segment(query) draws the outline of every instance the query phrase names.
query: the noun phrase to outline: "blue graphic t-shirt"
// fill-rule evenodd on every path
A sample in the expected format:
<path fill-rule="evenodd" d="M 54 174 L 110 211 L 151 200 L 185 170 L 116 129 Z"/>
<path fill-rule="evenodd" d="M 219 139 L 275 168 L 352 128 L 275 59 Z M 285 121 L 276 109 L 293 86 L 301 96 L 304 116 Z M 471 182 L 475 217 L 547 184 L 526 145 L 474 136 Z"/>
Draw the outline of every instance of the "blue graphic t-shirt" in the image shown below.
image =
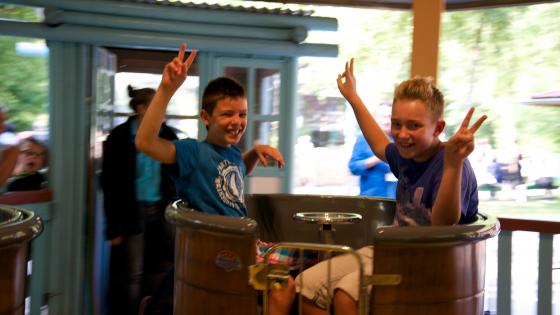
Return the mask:
<path fill-rule="evenodd" d="M 187 202 L 194 209 L 207 213 L 239 217 L 248 215 L 244 201 L 244 184 L 243 179 L 246 172 L 245 167 L 240 150 L 234 146 L 226 148 L 193 139 L 174 140 L 176 148 L 176 158 L 179 169 L 179 173 L 175 179 L 177 193 L 180 198 Z"/>
<path fill-rule="evenodd" d="M 430 160 L 418 163 L 410 159 L 405 159 L 400 155 L 396 146 L 394 143 L 390 143 L 385 150 L 386 157 L 392 171 L 398 179 L 396 201 L 397 199 L 397 207 L 395 215 L 394 223 L 402 226 L 431 225 L 431 210 L 435 201 L 443 173 L 444 151 L 442 147 Z M 478 210 L 478 195 L 476 177 L 467 158 L 463 164 L 461 183 L 461 215 L 459 224 L 469 223 L 475 221 Z"/>

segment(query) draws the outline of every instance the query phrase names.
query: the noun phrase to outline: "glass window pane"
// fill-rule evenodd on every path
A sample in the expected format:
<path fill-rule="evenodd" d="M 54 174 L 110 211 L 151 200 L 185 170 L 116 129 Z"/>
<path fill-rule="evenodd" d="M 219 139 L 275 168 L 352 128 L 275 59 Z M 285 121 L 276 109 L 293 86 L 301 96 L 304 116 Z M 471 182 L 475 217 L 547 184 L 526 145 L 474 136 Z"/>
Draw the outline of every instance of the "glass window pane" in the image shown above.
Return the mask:
<path fill-rule="evenodd" d="M 176 133 L 179 139 L 192 138 L 196 139 L 198 135 L 198 119 L 167 119 L 167 123 L 170 127 L 175 128 Z"/>
<path fill-rule="evenodd" d="M 257 81 L 255 93 L 255 106 L 254 113 L 264 115 L 274 115 L 279 113 L 280 101 L 280 71 L 277 69 L 256 69 L 256 79 Z"/>
<path fill-rule="evenodd" d="M 266 144 L 276 148 L 278 148 L 279 144 L 279 125 L 278 121 L 274 121 L 270 122 L 254 122 L 253 139 L 253 144 Z"/>
<path fill-rule="evenodd" d="M 245 67 L 225 67 L 224 70 L 224 75 L 227 77 L 233 78 L 237 81 L 247 90 L 248 82 L 248 69 Z"/>
<path fill-rule="evenodd" d="M 33 136 L 41 141 L 48 142 L 49 126 L 49 116 L 48 89 L 49 85 L 48 68 L 48 56 L 49 52 L 44 40 L 4 36 L 0 36 L 0 76 L 0 103 L 4 108 L 6 122 L 5 127 L 6 131 L 15 133 L 18 139 Z M 15 10 L 13 14 L 25 12 L 25 9 Z"/>
<path fill-rule="evenodd" d="M 224 75 L 228 77 L 232 78 L 239 82 L 245 89 L 247 94 L 248 80 L 248 69 L 245 67 L 224 67 Z M 237 146 L 243 153 L 247 147 L 246 142 L 246 138 L 247 134 L 244 134 Z M 248 118 L 251 119 L 251 117 Z"/>
<path fill-rule="evenodd" d="M 161 75 L 145 73 L 119 72 L 115 78 L 115 112 L 120 113 L 132 113 L 132 109 L 128 105 L 130 99 L 127 88 L 129 84 L 136 88 L 143 88 L 147 87 L 157 89 L 161 79 Z M 199 110 L 198 92 L 199 86 L 199 76 L 190 76 L 174 95 L 170 101 L 167 110 L 167 114 L 172 115 L 182 115 L 193 116 L 198 114 Z"/>
<path fill-rule="evenodd" d="M 179 88 L 171 99 L 167 109 L 167 114 L 172 115 L 186 115 L 191 116 L 198 115 L 200 108 L 198 93 L 199 89 L 199 76 L 191 76 L 189 75 L 187 79 L 180 88 Z"/>

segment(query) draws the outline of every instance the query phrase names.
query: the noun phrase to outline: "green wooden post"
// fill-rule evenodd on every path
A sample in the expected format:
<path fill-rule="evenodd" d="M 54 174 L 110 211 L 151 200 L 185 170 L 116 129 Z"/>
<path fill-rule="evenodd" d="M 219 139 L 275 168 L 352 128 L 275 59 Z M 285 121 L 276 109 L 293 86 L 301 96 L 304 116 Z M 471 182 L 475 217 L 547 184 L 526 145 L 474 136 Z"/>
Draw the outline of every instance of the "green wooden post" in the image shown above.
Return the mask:
<path fill-rule="evenodd" d="M 82 308 L 85 258 L 85 225 L 87 209 L 86 195 L 90 123 L 89 112 L 91 90 L 91 49 L 89 45 L 63 42 L 48 42 L 50 53 L 50 102 L 51 106 L 50 121 L 51 130 L 50 137 L 52 159 L 49 167 L 54 209 L 51 222 L 51 243 L 48 252 L 49 257 L 48 300 L 50 314 L 83 314 Z"/>

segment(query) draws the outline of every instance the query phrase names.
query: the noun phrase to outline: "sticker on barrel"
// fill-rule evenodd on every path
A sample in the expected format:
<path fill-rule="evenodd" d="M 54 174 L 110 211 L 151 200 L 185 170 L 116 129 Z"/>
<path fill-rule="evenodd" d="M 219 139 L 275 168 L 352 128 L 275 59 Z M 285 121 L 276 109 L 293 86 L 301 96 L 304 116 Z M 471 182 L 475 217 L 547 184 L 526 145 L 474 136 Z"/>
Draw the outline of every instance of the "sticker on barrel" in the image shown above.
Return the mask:
<path fill-rule="evenodd" d="M 227 271 L 228 272 L 235 270 L 240 270 L 241 268 L 241 260 L 238 255 L 233 252 L 229 250 L 221 250 L 216 256 L 215 262 L 217 266 Z"/>

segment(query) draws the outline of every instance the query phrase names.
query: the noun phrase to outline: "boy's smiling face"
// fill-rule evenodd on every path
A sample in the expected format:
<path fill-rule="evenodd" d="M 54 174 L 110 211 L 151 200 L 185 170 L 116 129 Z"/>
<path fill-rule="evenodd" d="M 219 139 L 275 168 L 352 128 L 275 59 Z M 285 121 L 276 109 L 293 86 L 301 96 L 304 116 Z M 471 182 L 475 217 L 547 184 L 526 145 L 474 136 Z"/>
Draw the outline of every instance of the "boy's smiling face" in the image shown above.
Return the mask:
<path fill-rule="evenodd" d="M 206 139 L 209 143 L 224 147 L 228 147 L 239 143 L 245 131 L 247 123 L 247 102 L 246 98 L 240 97 L 235 98 L 227 97 L 226 98 L 219 100 L 211 114 L 208 113 L 204 110 L 201 111 L 201 118 L 203 122 L 208 128 L 208 133 Z"/>
<path fill-rule="evenodd" d="M 397 100 L 393 106 L 391 121 L 391 134 L 400 153 L 405 159 L 412 159 L 417 162 L 422 162 L 428 160 L 436 153 L 440 143 L 438 136 L 442 132 L 445 125 L 445 121 L 435 119 L 425 103 L 419 100 L 408 100 Z"/>

